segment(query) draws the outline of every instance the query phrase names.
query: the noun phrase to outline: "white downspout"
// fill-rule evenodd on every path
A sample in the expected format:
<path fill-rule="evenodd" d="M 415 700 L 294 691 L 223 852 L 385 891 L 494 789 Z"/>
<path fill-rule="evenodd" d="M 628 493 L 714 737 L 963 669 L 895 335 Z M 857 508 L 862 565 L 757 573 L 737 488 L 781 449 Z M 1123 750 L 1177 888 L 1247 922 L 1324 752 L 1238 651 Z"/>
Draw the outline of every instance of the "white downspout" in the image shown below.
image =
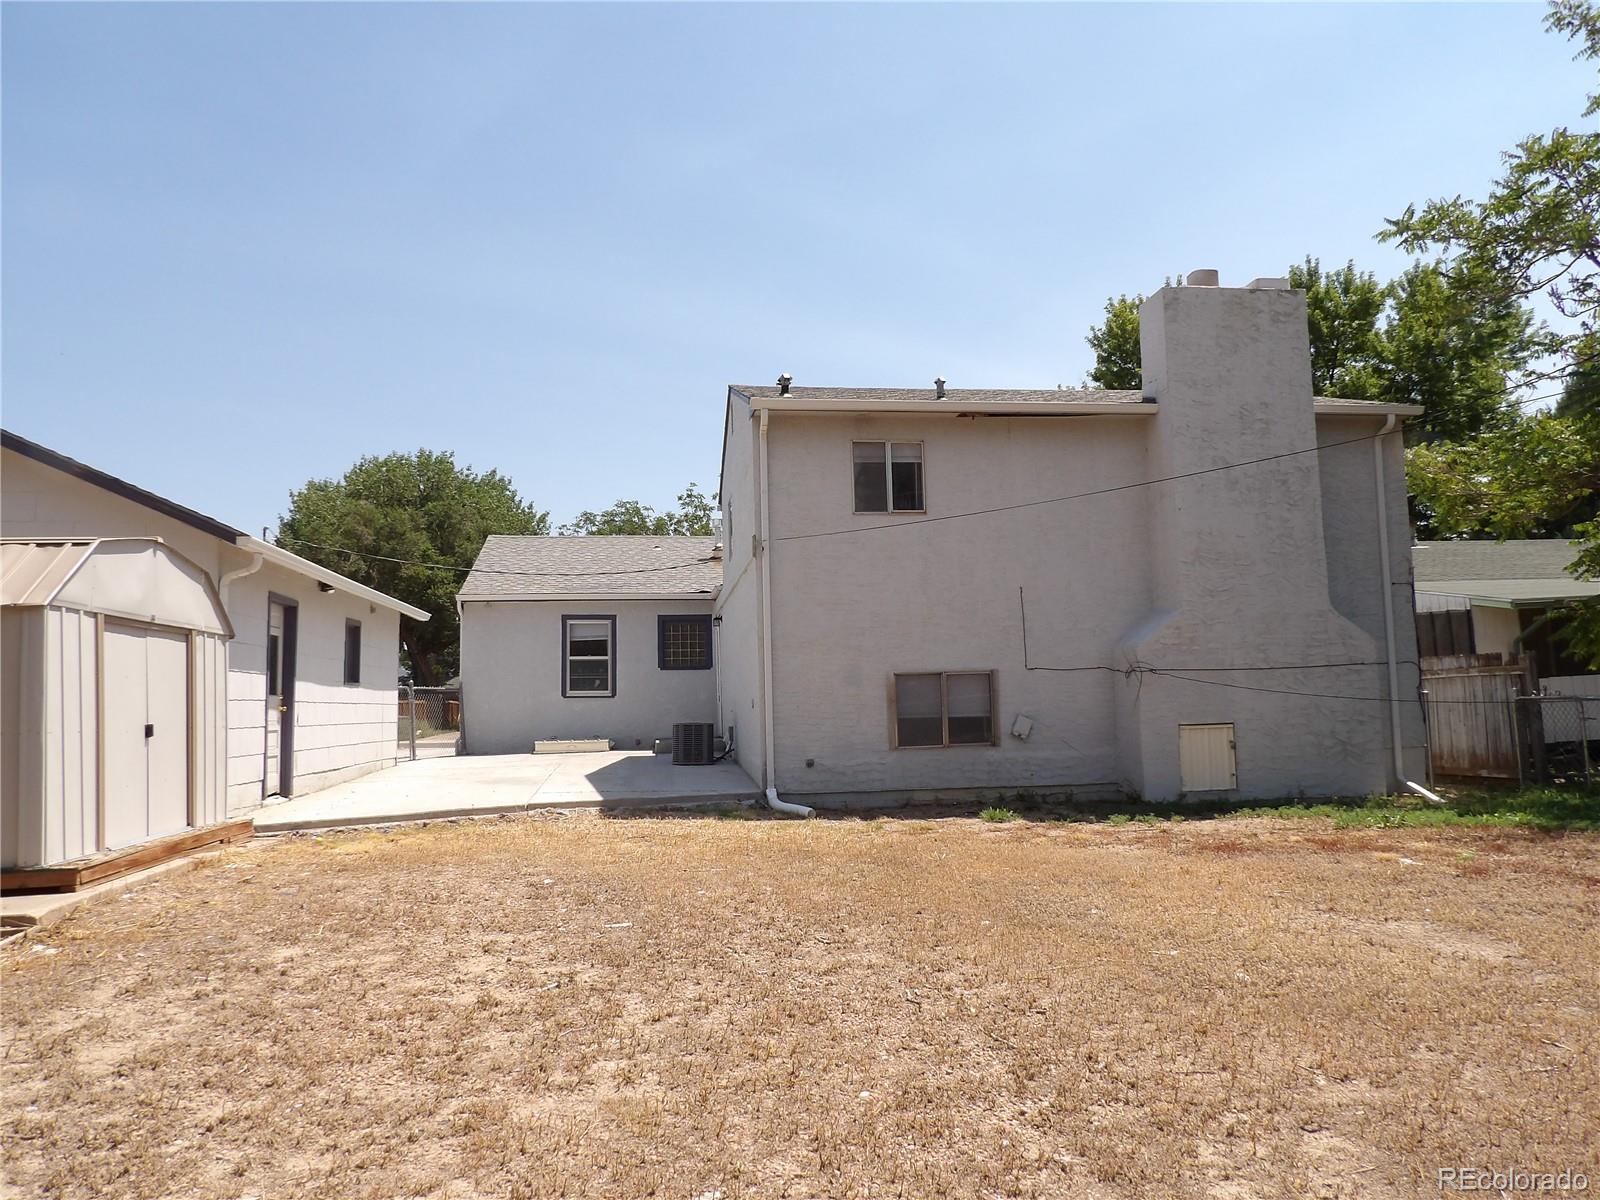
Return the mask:
<path fill-rule="evenodd" d="M 253 574 L 261 569 L 264 563 L 264 556 L 260 553 L 252 553 L 251 562 L 245 566 L 223 573 L 220 577 L 218 583 L 219 596 L 226 610 L 228 600 L 229 586 L 234 580 Z"/>
<path fill-rule="evenodd" d="M 1403 755 L 1400 705 L 1391 566 L 1387 512 L 1387 494 L 1384 458 L 1384 439 L 1395 430 L 1397 416 L 1391 413 L 1373 443 L 1381 575 L 1385 629 L 1390 722 L 1395 775 L 1405 789 L 1436 804 L 1445 804 L 1440 797 L 1421 785 L 1407 779 Z"/>
<path fill-rule="evenodd" d="M 764 749 L 763 762 L 763 784 L 766 803 L 775 812 L 804 817 L 814 817 L 814 810 L 807 806 L 790 803 L 779 798 L 775 781 L 775 766 L 771 634 L 771 579 L 769 555 L 770 536 L 768 472 L 768 410 L 761 409 L 759 419 L 760 529 L 761 636 Z"/>

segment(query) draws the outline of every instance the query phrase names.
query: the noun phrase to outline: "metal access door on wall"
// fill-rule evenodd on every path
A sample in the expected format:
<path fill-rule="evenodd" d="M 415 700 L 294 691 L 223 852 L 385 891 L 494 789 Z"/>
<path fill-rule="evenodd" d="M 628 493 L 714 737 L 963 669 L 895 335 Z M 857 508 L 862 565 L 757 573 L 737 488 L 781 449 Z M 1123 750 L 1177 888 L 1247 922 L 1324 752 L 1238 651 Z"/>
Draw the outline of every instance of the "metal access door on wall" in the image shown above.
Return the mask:
<path fill-rule="evenodd" d="M 1234 727 L 1232 723 L 1183 725 L 1179 726 L 1180 790 L 1184 793 L 1234 790 L 1237 785 Z"/>
<path fill-rule="evenodd" d="M 297 646 L 297 606 L 291 601 L 273 596 L 269 601 L 266 653 L 266 698 L 263 785 L 264 796 L 293 794 L 295 669 Z"/>
<path fill-rule="evenodd" d="M 162 629 L 106 622 L 103 644 L 103 711 L 105 751 L 104 846 L 113 850 L 184 830 L 191 824 L 189 786 L 189 635 Z"/>

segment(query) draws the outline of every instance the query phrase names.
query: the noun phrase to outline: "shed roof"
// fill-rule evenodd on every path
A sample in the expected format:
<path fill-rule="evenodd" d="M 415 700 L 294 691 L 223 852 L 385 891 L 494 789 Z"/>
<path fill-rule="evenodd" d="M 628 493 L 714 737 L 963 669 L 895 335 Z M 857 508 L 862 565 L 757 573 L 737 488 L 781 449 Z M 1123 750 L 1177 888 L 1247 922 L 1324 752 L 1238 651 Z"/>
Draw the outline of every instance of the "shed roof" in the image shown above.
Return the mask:
<path fill-rule="evenodd" d="M 0 605 L 15 607 L 60 607 L 233 637 L 233 630 L 211 576 L 202 568 L 158 538 L 113 538 L 45 542 L 13 539 L 0 540 Z"/>
<path fill-rule="evenodd" d="M 1416 591 L 1423 593 L 1462 596 L 1490 606 L 1512 607 L 1600 596 L 1600 582 L 1575 579 L 1568 570 L 1578 554 L 1575 544 L 1562 539 L 1520 539 L 1501 542 L 1481 541 L 1421 542 L 1412 549 Z"/>
<path fill-rule="evenodd" d="M 458 595 L 460 600 L 533 599 L 564 596 L 673 597 L 710 597 L 722 582 L 722 559 L 711 555 L 719 540 L 710 536 L 542 536 L 494 535 L 488 537 Z"/>

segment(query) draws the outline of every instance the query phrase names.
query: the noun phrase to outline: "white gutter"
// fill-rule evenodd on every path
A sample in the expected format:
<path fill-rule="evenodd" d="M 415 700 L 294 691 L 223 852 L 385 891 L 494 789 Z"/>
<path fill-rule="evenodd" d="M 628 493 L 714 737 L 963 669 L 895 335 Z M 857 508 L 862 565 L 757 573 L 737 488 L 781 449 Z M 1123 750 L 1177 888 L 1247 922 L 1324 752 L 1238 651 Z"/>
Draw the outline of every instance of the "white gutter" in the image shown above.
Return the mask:
<path fill-rule="evenodd" d="M 251 562 L 245 566 L 223 573 L 219 579 L 218 586 L 219 595 L 225 610 L 228 602 L 229 585 L 235 580 L 258 572 L 264 564 L 265 558 L 260 552 L 252 552 Z"/>
<path fill-rule="evenodd" d="M 1391 736 L 1395 775 L 1405 789 L 1436 804 L 1445 804 L 1440 797 L 1421 785 L 1407 779 L 1403 756 L 1400 705 L 1391 565 L 1387 512 L 1386 477 L 1384 462 L 1384 438 L 1393 432 L 1397 424 L 1397 415 L 1391 413 L 1373 442 L 1381 575 L 1385 629 Z"/>
<path fill-rule="evenodd" d="M 334 590 L 345 593 L 422 621 L 429 620 L 430 614 L 373 588 L 363 585 L 336 572 L 263 540 L 247 535 L 237 538 L 235 544 L 246 551 L 262 555 L 269 561 L 328 585 Z"/>
<path fill-rule="evenodd" d="M 759 412 L 828 413 L 835 414 L 865 412 L 908 413 L 934 413 L 953 417 L 974 414 L 1052 416 L 1090 415 L 1117 415 L 1154 416 L 1158 405 L 1153 402 L 963 402 L 954 400 L 921 402 L 913 401 L 863 399 L 837 400 L 790 398 L 757 398 L 750 401 L 752 409 Z"/>
<path fill-rule="evenodd" d="M 771 601 L 769 492 L 768 483 L 768 429 L 769 411 L 764 407 L 759 410 L 760 530 L 761 634 L 764 749 L 762 782 L 767 806 L 775 812 L 804 817 L 814 817 L 814 810 L 806 806 L 790 803 L 779 798 L 775 782 L 771 628 Z"/>

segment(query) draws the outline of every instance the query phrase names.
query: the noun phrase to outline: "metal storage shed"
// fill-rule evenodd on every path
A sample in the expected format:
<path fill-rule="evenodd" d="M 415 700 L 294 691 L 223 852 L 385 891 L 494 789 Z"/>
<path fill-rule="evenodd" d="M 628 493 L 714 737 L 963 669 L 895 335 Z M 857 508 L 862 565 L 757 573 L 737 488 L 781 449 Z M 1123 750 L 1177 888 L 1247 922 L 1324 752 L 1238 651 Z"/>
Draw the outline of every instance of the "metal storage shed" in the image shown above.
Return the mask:
<path fill-rule="evenodd" d="M 210 575 L 156 537 L 107 539 L 0 541 L 0 833 L 0 865 L 8 869 L 46 867 L 221 822 L 225 819 L 227 666 L 225 643 L 234 633 Z"/>

